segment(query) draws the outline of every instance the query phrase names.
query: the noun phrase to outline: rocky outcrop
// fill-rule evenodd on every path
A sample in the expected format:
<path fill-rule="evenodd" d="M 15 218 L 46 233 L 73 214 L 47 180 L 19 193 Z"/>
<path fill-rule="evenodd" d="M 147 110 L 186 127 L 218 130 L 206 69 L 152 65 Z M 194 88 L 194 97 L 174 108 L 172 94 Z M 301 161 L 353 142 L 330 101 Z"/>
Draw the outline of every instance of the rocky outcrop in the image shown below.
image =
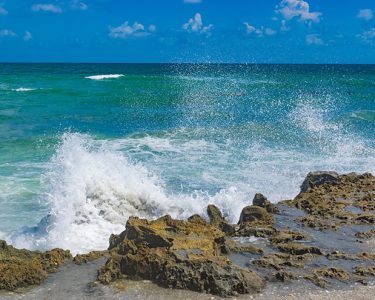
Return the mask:
<path fill-rule="evenodd" d="M 227 296 L 260 291 L 265 284 L 262 278 L 254 271 L 243 269 L 231 263 L 229 259 L 221 252 L 225 247 L 225 233 L 215 226 L 198 222 L 175 220 L 168 216 L 152 221 L 130 217 L 127 223 L 126 229 L 122 234 L 111 240 L 111 256 L 104 267 L 99 271 L 98 280 L 104 283 L 120 278 L 124 275 L 134 279 L 139 278 L 151 280 L 159 285 L 170 288 L 187 289 L 202 292 L 206 292 L 222 296 Z"/>
<path fill-rule="evenodd" d="M 13 290 L 22 287 L 39 284 L 47 277 L 49 273 L 56 271 L 57 268 L 64 263 L 66 259 L 72 259 L 69 250 L 55 249 L 43 253 L 35 251 L 31 251 L 23 249 L 20 250 L 8 245 L 5 241 L 0 240 L 0 289 Z"/>
<path fill-rule="evenodd" d="M 223 216 L 219 208 L 214 205 L 208 205 L 207 209 L 207 213 L 209 217 L 210 221 L 210 224 L 219 228 L 228 235 L 233 235 L 235 232 L 235 226 L 231 224 L 229 224 Z"/>
<path fill-rule="evenodd" d="M 125 230 L 119 234 L 111 234 L 108 251 L 94 251 L 87 254 L 78 254 L 73 261 L 78 265 L 106 256 L 107 260 L 105 264 L 98 272 L 97 280 L 104 284 L 109 284 L 122 278 L 150 280 L 163 287 L 191 290 L 219 295 L 224 297 L 260 291 L 265 286 L 265 280 L 284 282 L 306 279 L 321 287 L 334 284 L 336 280 L 343 282 L 366 282 L 371 276 L 375 276 L 374 262 L 375 256 L 373 249 L 375 231 L 373 227 L 375 220 L 375 177 L 368 173 L 339 175 L 334 172 L 314 172 L 308 174 L 301 187 L 301 192 L 293 199 L 274 205 L 263 194 L 256 194 L 251 205 L 243 207 L 238 224 L 230 224 L 217 206 L 211 205 L 207 207 L 207 218 L 194 214 L 186 220 L 176 220 L 168 216 L 151 221 L 134 217 L 129 218 Z M 71 257 L 68 251 L 56 249 L 44 253 L 15 249 L 0 240 L 0 289 L 10 290 L 42 282 L 47 275 Z"/>
<path fill-rule="evenodd" d="M 301 193 L 306 193 L 313 189 L 325 184 L 328 184 L 333 185 L 338 183 L 339 174 L 335 172 L 329 171 L 315 171 L 317 172 L 312 172 L 308 173 L 307 177 L 306 177 L 301 186 Z"/>
<path fill-rule="evenodd" d="M 316 172 L 308 174 L 301 187 L 301 192 L 291 201 L 286 201 L 285 203 L 305 211 L 308 215 L 299 219 L 306 226 L 323 230 L 334 230 L 344 225 L 353 224 L 375 224 L 374 208 L 375 204 L 375 177 L 368 173 L 360 174 L 351 173 L 344 175 L 339 175 L 334 172 Z"/>
<path fill-rule="evenodd" d="M 279 209 L 266 198 L 263 194 L 258 193 L 256 194 L 255 195 L 253 201 L 253 206 L 258 206 L 266 209 L 267 212 L 272 213 L 278 213 L 279 211 Z"/>
<path fill-rule="evenodd" d="M 73 262 L 78 265 L 93 261 L 105 255 L 106 255 L 106 251 L 93 251 L 86 254 L 78 254 L 73 258 Z"/>

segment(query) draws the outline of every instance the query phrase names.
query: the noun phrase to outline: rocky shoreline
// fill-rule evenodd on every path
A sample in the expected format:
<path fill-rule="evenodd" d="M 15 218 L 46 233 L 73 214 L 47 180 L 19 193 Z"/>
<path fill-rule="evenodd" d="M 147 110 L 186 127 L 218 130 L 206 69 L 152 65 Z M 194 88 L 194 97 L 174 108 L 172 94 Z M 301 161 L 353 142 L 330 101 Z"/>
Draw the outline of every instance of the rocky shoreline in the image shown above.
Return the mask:
<path fill-rule="evenodd" d="M 188 290 L 226 297 L 242 294 L 252 294 L 262 292 L 267 285 L 275 283 L 287 285 L 297 281 L 309 282 L 323 288 L 330 288 L 357 283 L 363 285 L 371 284 L 375 275 L 375 252 L 374 248 L 375 232 L 375 177 L 369 173 L 340 175 L 334 172 L 313 172 L 308 174 L 301 186 L 301 192 L 293 199 L 274 204 L 261 194 L 256 194 L 249 206 L 244 207 L 237 224 L 230 224 L 215 205 L 208 205 L 206 215 L 194 215 L 186 220 L 176 220 L 167 215 L 156 220 L 149 220 L 132 217 L 127 221 L 125 230 L 120 235 L 112 235 L 109 240 L 109 247 L 107 251 L 95 251 L 88 254 L 78 255 L 73 258 L 68 250 L 55 249 L 43 253 L 16 249 L 0 240 L 0 289 L 13 291 L 17 289 L 40 284 L 61 265 L 72 262 L 78 265 L 97 260 L 104 256 L 105 264 L 98 268 L 95 284 L 114 285 L 124 280 L 147 280 L 165 288 Z"/>

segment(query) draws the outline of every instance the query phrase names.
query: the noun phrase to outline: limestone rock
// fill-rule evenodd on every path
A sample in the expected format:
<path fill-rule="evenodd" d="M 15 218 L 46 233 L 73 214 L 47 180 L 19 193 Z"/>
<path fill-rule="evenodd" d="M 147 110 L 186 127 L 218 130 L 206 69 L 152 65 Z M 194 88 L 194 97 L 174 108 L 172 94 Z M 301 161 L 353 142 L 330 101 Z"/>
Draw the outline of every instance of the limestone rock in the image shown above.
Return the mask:
<path fill-rule="evenodd" d="M 235 226 L 231 224 L 229 224 L 223 216 L 219 208 L 214 205 L 208 205 L 207 209 L 207 213 L 210 219 L 210 224 L 219 228 L 228 235 L 233 235 L 235 232 Z"/>
<path fill-rule="evenodd" d="M 338 181 L 338 173 L 330 171 L 317 171 L 315 172 L 310 172 L 307 176 L 303 182 L 301 186 L 301 193 L 305 193 L 316 187 L 317 187 L 326 183 L 332 184 L 336 184 Z"/>
<path fill-rule="evenodd" d="M 247 206 L 242 209 L 242 210 L 239 221 L 239 224 L 244 223 L 253 223 L 264 224 L 268 225 L 273 223 L 272 216 L 265 208 L 257 206 Z"/>
<path fill-rule="evenodd" d="M 13 290 L 22 287 L 39 284 L 47 277 L 49 273 L 56 271 L 57 268 L 64 263 L 66 259 L 71 259 L 71 252 L 60 249 L 55 249 L 43 253 L 36 251 L 31 251 L 23 249 L 17 249 L 11 246 L 8 246 L 5 241 L 0 241 L 0 289 Z"/>
<path fill-rule="evenodd" d="M 263 194 L 258 193 L 256 194 L 255 195 L 253 201 L 253 206 L 258 206 L 264 208 L 270 213 L 277 213 L 279 212 L 278 208 L 269 201 Z"/>
<path fill-rule="evenodd" d="M 116 244 L 112 243 L 111 256 L 106 265 L 99 270 L 98 280 L 104 283 L 108 283 L 124 275 L 134 279 L 140 278 L 152 281 L 164 287 L 186 289 L 226 296 L 260 291 L 265 285 L 264 280 L 254 271 L 243 269 L 231 263 L 226 256 L 222 254 L 222 250 L 225 245 L 225 233 L 217 227 L 199 222 L 175 220 L 169 216 L 165 216 L 154 221 L 150 221 L 132 217 L 128 220 L 125 231 L 116 238 Z"/>

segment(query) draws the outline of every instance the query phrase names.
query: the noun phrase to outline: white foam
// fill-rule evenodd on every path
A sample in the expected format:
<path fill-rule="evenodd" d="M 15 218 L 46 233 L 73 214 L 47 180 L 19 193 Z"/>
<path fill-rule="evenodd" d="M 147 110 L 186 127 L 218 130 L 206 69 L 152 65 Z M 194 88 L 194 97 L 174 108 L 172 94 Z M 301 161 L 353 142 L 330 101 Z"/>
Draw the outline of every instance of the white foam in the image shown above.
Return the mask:
<path fill-rule="evenodd" d="M 96 75 L 84 77 L 87 79 L 96 80 L 110 79 L 114 79 L 119 78 L 125 76 L 122 74 L 108 74 L 106 75 Z"/>
<path fill-rule="evenodd" d="M 21 92 L 25 92 L 37 90 L 34 88 L 27 88 L 19 87 L 21 88 L 12 89 L 12 91 Z"/>
<path fill-rule="evenodd" d="M 132 163 L 122 153 L 112 150 L 106 142 L 94 141 L 90 137 L 79 134 L 64 134 L 62 143 L 52 161 L 45 178 L 49 186 L 44 199 L 49 202 L 51 209 L 50 217 L 42 222 L 37 229 L 27 230 L 12 236 L 12 243 L 18 247 L 23 247 L 35 249 L 44 249 L 56 247 L 68 248 L 74 253 L 107 248 L 109 234 L 121 232 L 129 216 L 133 215 L 150 218 L 154 218 L 168 213 L 173 216 L 186 217 L 193 212 L 202 211 L 198 201 L 186 201 L 167 196 L 163 188 L 163 183 L 140 165 Z"/>
<path fill-rule="evenodd" d="M 247 146 L 241 147 L 234 141 L 229 140 L 222 142 L 201 138 L 182 129 L 156 136 L 143 135 L 112 140 L 96 140 L 89 136 L 76 133 L 65 133 L 44 177 L 45 184 L 48 188 L 42 199 L 50 204 L 51 216 L 43 220 L 36 229 L 30 229 L 14 235 L 11 240 L 15 246 L 36 249 L 45 249 L 58 247 L 70 249 L 74 253 L 79 253 L 107 248 L 109 235 L 123 231 L 127 218 L 132 215 L 149 218 L 154 218 L 167 214 L 179 218 L 185 218 L 195 213 L 205 214 L 207 204 L 215 204 L 221 209 L 230 222 L 237 223 L 242 207 L 250 204 L 255 192 L 261 192 L 274 202 L 294 197 L 298 193 L 300 183 L 309 171 L 318 170 L 335 170 L 341 173 L 355 171 L 360 172 L 375 171 L 374 149 L 367 149 L 359 138 L 345 133 L 339 124 L 330 120 L 326 111 L 312 107 L 303 108 L 302 104 L 296 107 L 286 119 L 319 145 L 323 148 L 308 154 L 302 149 L 287 147 L 270 147 L 258 141 L 250 142 Z M 330 143 L 334 146 L 325 149 Z"/>

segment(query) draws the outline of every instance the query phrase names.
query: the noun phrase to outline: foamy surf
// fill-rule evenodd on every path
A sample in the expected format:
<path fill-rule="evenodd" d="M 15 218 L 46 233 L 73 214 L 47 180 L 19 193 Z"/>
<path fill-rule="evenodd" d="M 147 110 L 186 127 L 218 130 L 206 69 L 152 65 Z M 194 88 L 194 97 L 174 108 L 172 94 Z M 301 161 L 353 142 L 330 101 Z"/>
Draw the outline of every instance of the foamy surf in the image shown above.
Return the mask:
<path fill-rule="evenodd" d="M 106 75 L 98 75 L 88 76 L 84 77 L 87 79 L 96 80 L 111 79 L 114 79 L 119 78 L 125 76 L 122 74 L 108 74 Z"/>
<path fill-rule="evenodd" d="M 128 217 L 132 215 L 152 219 L 167 214 L 177 218 L 186 218 L 195 213 L 201 213 L 206 210 L 208 204 L 213 203 L 219 206 L 231 220 L 238 217 L 241 207 L 248 201 L 247 193 L 234 187 L 228 189 L 224 189 L 213 195 L 198 190 L 191 193 L 168 193 L 162 180 L 139 163 L 135 163 L 122 152 L 116 150 L 118 142 L 94 140 L 90 136 L 74 133 L 67 133 L 62 136 L 62 141 L 48 167 L 48 172 L 43 176 L 47 189 L 44 195 L 44 201 L 49 202 L 50 212 L 36 227 L 23 229 L 10 237 L 11 242 L 17 247 L 42 250 L 57 247 L 70 249 L 74 253 L 83 253 L 93 250 L 106 249 L 108 245 L 108 239 L 111 234 L 123 231 Z M 234 206 L 235 202 L 239 204 Z"/>

